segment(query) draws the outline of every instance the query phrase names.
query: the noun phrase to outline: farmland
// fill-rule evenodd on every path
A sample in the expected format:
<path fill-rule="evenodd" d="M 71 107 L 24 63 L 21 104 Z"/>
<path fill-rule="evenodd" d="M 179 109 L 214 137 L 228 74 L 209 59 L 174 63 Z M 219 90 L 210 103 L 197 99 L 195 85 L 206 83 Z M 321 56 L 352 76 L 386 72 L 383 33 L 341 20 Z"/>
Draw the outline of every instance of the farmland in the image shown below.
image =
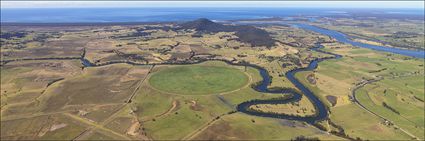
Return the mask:
<path fill-rule="evenodd" d="M 330 121 L 344 128 L 347 135 L 360 138 L 370 138 L 370 130 L 363 131 L 356 129 L 366 126 L 373 126 L 376 139 L 401 137 L 408 138 L 410 134 L 419 138 L 423 138 L 423 102 L 422 100 L 424 93 L 423 79 L 416 79 L 419 77 L 424 77 L 423 59 L 409 59 L 401 56 L 375 52 L 365 49 L 339 46 L 339 48 L 334 48 L 339 45 L 331 44 L 325 44 L 325 50 L 344 55 L 343 59 L 332 61 L 323 62 L 315 72 L 307 72 L 298 74 L 298 78 L 310 87 L 322 100 L 327 102 L 332 114 Z M 314 76 L 315 84 L 310 83 L 307 78 L 309 76 Z M 373 113 L 370 113 L 358 106 L 355 100 Z M 347 122 L 346 121 L 353 120 L 354 114 L 359 121 Z M 371 80 L 380 80 L 369 84 L 364 83 Z M 358 89 L 354 89 L 363 83 L 367 85 Z M 367 118 L 368 123 L 364 120 L 360 121 L 361 118 Z M 398 110 L 389 110 L 388 106 Z M 387 119 L 392 124 L 384 123 Z M 398 134 L 397 137 L 389 135 Z M 392 128 L 391 124 L 397 126 Z M 335 85 L 340 86 L 335 89 Z M 398 130 L 394 128 L 402 128 Z M 413 112 L 418 114 L 408 113 Z M 378 137 L 376 135 L 383 135 Z"/>
<path fill-rule="evenodd" d="M 423 115 L 424 87 L 424 78 L 423 59 L 382 52 L 356 47 L 338 42 L 331 37 L 307 30 L 283 24 L 266 24 L 259 26 L 218 23 L 205 19 L 200 19 L 183 23 L 154 23 L 122 25 L 56 26 L 49 28 L 41 26 L 31 26 L 18 29 L 14 26 L 2 27 L 1 66 L 1 139 L 6 140 L 266 140 L 314 139 L 329 140 L 360 139 L 364 140 L 385 139 L 424 139 L 424 119 Z M 237 108 L 244 102 L 254 103 L 246 108 L 259 114 L 251 114 Z M 370 44 L 384 45 L 369 38 L 354 40 Z M 303 70 L 314 62 L 319 60 L 318 67 Z M 294 74 L 296 80 L 292 80 L 288 71 L 302 70 Z M 305 89 L 293 82 L 298 80 Z M 305 90 L 311 91 L 313 95 L 306 95 Z M 317 97 L 320 101 L 313 102 L 312 97 Z M 314 26 L 323 19 L 310 23 Z M 320 103 L 324 105 L 322 110 L 317 108 Z M 409 42 L 402 42 L 402 44 L 417 45 Z M 334 28 L 328 25 L 320 25 L 329 28 Z"/>
<path fill-rule="evenodd" d="M 319 26 L 343 32 L 355 38 L 357 41 L 366 43 L 371 44 L 383 45 L 393 47 L 405 48 L 410 49 L 424 49 L 424 42 L 425 44 L 424 35 L 424 24 L 423 20 L 417 20 L 405 21 L 398 19 L 381 19 L 377 22 L 371 19 L 359 19 L 343 18 L 331 20 L 326 24 L 317 25 Z"/>
<path fill-rule="evenodd" d="M 158 89 L 173 93 L 186 94 L 210 94 L 224 92 L 236 89 L 241 87 L 247 84 L 248 77 L 246 76 L 238 70 L 234 69 L 229 69 L 217 67 L 200 67 L 192 66 L 190 67 L 176 67 L 157 72 L 150 77 L 149 82 L 153 87 Z"/>

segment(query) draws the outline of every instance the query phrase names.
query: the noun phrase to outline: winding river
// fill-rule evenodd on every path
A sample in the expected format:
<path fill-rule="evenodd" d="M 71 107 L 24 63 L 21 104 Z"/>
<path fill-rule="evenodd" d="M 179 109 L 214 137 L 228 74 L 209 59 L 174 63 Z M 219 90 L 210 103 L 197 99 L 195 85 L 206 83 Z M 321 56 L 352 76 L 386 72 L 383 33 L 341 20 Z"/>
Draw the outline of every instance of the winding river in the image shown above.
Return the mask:
<path fill-rule="evenodd" d="M 306 71 L 311 71 L 317 68 L 319 63 L 325 60 L 341 58 L 343 56 L 321 50 L 324 47 L 320 44 L 316 44 L 316 47 L 310 49 L 312 50 L 329 55 L 332 57 L 319 58 L 311 61 L 307 67 L 295 69 L 287 72 L 285 76 L 298 90 L 289 88 L 284 88 L 276 90 L 268 89 L 268 87 L 271 82 L 271 78 L 266 70 L 259 66 L 251 64 L 244 64 L 232 62 L 228 60 L 214 59 L 194 59 L 193 62 L 187 63 L 176 63 L 168 62 L 170 63 L 150 64 L 138 63 L 125 60 L 120 60 L 99 64 L 91 63 L 89 60 L 85 59 L 85 49 L 80 57 L 64 58 L 44 58 L 9 60 L 2 60 L 3 64 L 14 61 L 37 60 L 67 60 L 80 59 L 84 69 L 86 67 L 93 67 L 104 66 L 112 64 L 124 63 L 132 65 L 180 65 L 201 63 L 207 61 L 223 61 L 230 65 L 245 66 L 249 66 L 257 69 L 262 77 L 262 81 L 254 85 L 253 89 L 259 92 L 284 95 L 285 98 L 261 100 L 257 99 L 240 103 L 236 107 L 237 111 L 250 115 L 283 119 L 299 121 L 305 122 L 314 126 L 316 126 L 315 122 L 327 119 L 329 115 L 329 111 L 324 103 L 310 90 L 295 77 L 296 73 Z M 292 24 L 296 27 L 330 36 L 340 42 L 350 44 L 354 46 L 372 49 L 374 50 L 393 53 L 418 58 L 425 58 L 425 52 L 422 50 L 409 50 L 373 45 L 352 41 L 349 37 L 342 33 L 306 24 Z M 248 107 L 259 104 L 287 104 L 293 102 L 301 101 L 302 96 L 306 96 L 313 104 L 315 109 L 315 115 L 302 116 L 274 113 L 269 113 L 253 110 Z M 126 102 L 131 104 L 131 98 Z M 299 90 L 302 94 L 297 91 Z"/>
<path fill-rule="evenodd" d="M 292 115 L 283 114 L 267 113 L 251 110 L 249 108 L 250 106 L 258 104 L 285 104 L 298 101 L 301 99 L 302 95 L 295 91 L 291 89 L 271 90 L 266 87 L 270 84 L 270 77 L 265 69 L 260 67 L 255 67 L 259 70 L 263 80 L 262 82 L 254 87 L 254 89 L 260 92 L 266 93 L 277 94 L 291 94 L 290 98 L 283 99 L 267 100 L 254 100 L 241 103 L 237 106 L 237 110 L 247 114 L 265 117 L 269 117 L 285 119 L 293 120 L 302 121 L 312 124 L 316 122 L 328 118 L 328 111 L 326 107 L 323 102 L 319 100 L 319 98 L 296 78 L 295 74 L 302 71 L 309 71 L 313 70 L 317 68 L 319 62 L 330 59 L 337 59 L 343 56 L 319 50 L 324 47 L 318 44 L 312 50 L 323 53 L 328 54 L 334 56 L 330 57 L 322 58 L 311 61 L 308 67 L 296 69 L 290 71 L 286 73 L 286 78 L 292 82 L 313 104 L 315 106 L 315 110 L 316 114 L 304 117 Z"/>
<path fill-rule="evenodd" d="M 312 50 L 326 54 L 332 55 L 332 57 L 321 58 L 311 61 L 307 67 L 292 70 L 286 73 L 287 79 L 298 89 L 304 94 L 302 95 L 295 90 L 294 89 L 286 88 L 275 90 L 268 89 L 267 87 L 271 82 L 271 80 L 267 70 L 259 66 L 248 64 L 248 66 L 258 69 L 263 80 L 253 87 L 255 90 L 263 93 L 280 94 L 290 96 L 281 99 L 259 100 L 252 100 L 241 103 L 236 107 L 238 111 L 251 115 L 284 119 L 302 121 L 313 124 L 317 121 L 323 120 L 328 117 L 328 110 L 324 103 L 310 90 L 298 80 L 295 76 L 296 73 L 304 71 L 311 71 L 317 68 L 319 62 L 330 59 L 337 59 L 343 57 L 340 55 L 320 50 L 324 46 L 317 44 Z M 294 24 L 296 27 L 330 36 L 330 37 L 334 38 L 340 42 L 347 43 L 355 46 L 373 49 L 375 50 L 389 52 L 413 57 L 420 58 L 425 58 L 425 51 L 409 50 L 372 45 L 352 41 L 343 33 L 305 24 Z M 315 114 L 313 115 L 303 117 L 299 116 L 273 113 L 267 113 L 251 110 L 249 108 L 250 106 L 258 104 L 284 104 L 300 101 L 303 95 L 307 97 L 313 104 L 315 108 Z M 119 63 L 125 63 L 133 65 L 147 65 L 145 64 L 141 64 L 125 61 L 119 61 L 101 64 L 102 65 L 93 64 L 85 58 L 85 49 L 80 59 L 84 67 L 93 67 L 102 66 Z M 228 64 L 242 66 L 247 64 L 234 63 L 227 60 L 207 59 L 201 59 L 191 63 L 184 63 L 187 64 L 193 64 L 213 60 L 226 62 Z M 157 64 L 160 65 L 185 65 L 183 64 L 167 63 Z M 45 59 L 48 60 L 55 60 L 54 59 Z M 148 64 L 152 66 L 156 64 Z"/>
<path fill-rule="evenodd" d="M 190 63 L 172 63 L 150 64 L 141 64 L 124 60 L 98 64 L 91 63 L 89 60 L 85 59 L 85 49 L 81 57 L 71 58 L 46 58 L 26 59 L 1 61 L 5 63 L 0 65 L 0 66 L 13 61 L 38 60 L 63 60 L 80 59 L 84 70 L 84 67 L 95 67 L 121 63 L 126 63 L 132 65 L 177 65 L 194 64 L 209 61 L 222 61 L 228 64 L 242 66 L 246 65 L 257 69 L 263 80 L 253 87 L 254 90 L 264 93 L 277 94 L 288 96 L 280 99 L 254 100 L 243 102 L 236 106 L 237 111 L 250 115 L 283 119 L 299 121 L 305 122 L 314 126 L 316 122 L 327 119 L 329 115 L 329 111 L 324 103 L 310 90 L 295 77 L 296 73 L 304 71 L 311 71 L 317 68 L 319 63 L 325 60 L 341 58 L 343 56 L 321 50 L 324 47 L 320 44 L 316 44 L 316 47 L 310 49 L 325 54 L 332 55 L 332 57 L 319 58 L 311 61 L 307 67 L 295 69 L 287 72 L 285 76 L 302 94 L 300 94 L 297 90 L 289 88 L 285 88 L 277 90 L 268 89 L 268 86 L 271 82 L 271 78 L 265 69 L 257 65 L 236 63 L 227 60 L 213 59 L 200 59 Z M 425 58 L 425 54 L 424 50 L 410 50 L 380 46 L 373 45 L 352 41 L 349 37 L 342 33 L 306 24 L 293 24 L 296 27 L 330 36 L 340 42 L 350 44 L 354 46 L 372 49 L 374 50 L 393 53 L 418 58 Z M 293 102 L 301 101 L 302 96 L 306 96 L 312 103 L 315 109 L 315 115 L 301 116 L 283 114 L 262 112 L 253 110 L 248 107 L 259 104 L 287 104 Z M 131 103 L 131 98 L 126 102 Z"/>
<path fill-rule="evenodd" d="M 322 101 L 320 101 L 318 97 L 295 77 L 296 73 L 304 71 L 311 71 L 317 68 L 319 62 L 329 59 L 337 59 L 343 56 L 336 54 L 319 50 L 324 46 L 318 45 L 311 49 L 326 54 L 333 55 L 333 57 L 322 58 L 311 61 L 307 68 L 301 68 L 290 71 L 286 73 L 286 77 L 312 102 L 315 107 L 316 113 L 315 115 L 304 117 L 271 113 L 265 113 L 248 109 L 249 106 L 259 104 L 283 104 L 291 102 L 298 101 L 301 99 L 301 95 L 295 91 L 287 89 L 281 90 L 270 90 L 266 88 L 270 83 L 270 79 L 268 74 L 266 70 L 262 68 L 258 68 L 264 80 L 258 85 L 254 87 L 259 92 L 279 94 L 288 93 L 292 94 L 292 98 L 281 100 L 255 100 L 244 102 L 238 105 L 237 110 L 247 114 L 266 117 L 270 117 L 286 119 L 302 121 L 312 124 L 316 122 L 328 118 L 328 111 L 326 107 Z M 424 50 L 411 50 L 396 48 L 381 46 L 367 44 L 353 41 L 346 35 L 340 32 L 322 28 L 306 24 L 293 24 L 295 27 L 311 31 L 330 36 L 340 42 L 350 44 L 354 46 L 371 49 L 379 51 L 388 52 L 418 58 L 425 58 L 425 54 Z"/>
<path fill-rule="evenodd" d="M 267 88 L 271 81 L 270 77 L 267 71 L 263 68 L 259 66 L 251 64 L 247 64 L 235 63 L 227 60 L 211 59 L 198 60 L 197 62 L 189 63 L 185 64 L 192 64 L 201 63 L 207 61 L 222 61 L 230 65 L 244 66 L 245 65 L 255 68 L 259 71 L 262 78 L 261 82 L 253 87 L 256 91 L 264 93 L 279 94 L 288 95 L 291 97 L 286 97 L 282 99 L 262 100 L 253 100 L 241 103 L 237 106 L 237 110 L 244 113 L 257 116 L 279 118 L 292 120 L 303 121 L 308 123 L 313 124 L 317 121 L 321 120 L 326 119 L 328 115 L 328 111 L 326 107 L 323 102 L 319 100 L 319 98 L 298 80 L 295 76 L 297 72 L 314 70 L 318 65 L 319 62 L 329 59 L 334 59 L 341 58 L 341 56 L 336 54 L 331 53 L 320 50 L 323 46 L 317 44 L 312 50 L 323 53 L 328 54 L 334 56 L 324 58 L 316 59 L 310 62 L 310 64 L 305 68 L 295 69 L 286 73 L 286 77 L 314 104 L 315 108 L 315 115 L 303 117 L 292 115 L 269 113 L 259 112 L 250 110 L 248 106 L 259 104 L 286 104 L 292 102 L 296 102 L 302 99 L 302 95 L 295 90 L 289 88 L 285 88 L 277 90 L 271 90 Z M 84 52 L 82 58 L 81 56 L 81 61 L 84 67 L 95 67 L 102 66 L 119 63 L 125 63 L 133 65 L 147 65 L 128 62 L 113 62 L 100 65 L 94 64 L 84 58 Z M 163 63 L 157 65 L 185 65 L 183 64 Z M 153 63 L 148 65 L 154 65 Z"/>

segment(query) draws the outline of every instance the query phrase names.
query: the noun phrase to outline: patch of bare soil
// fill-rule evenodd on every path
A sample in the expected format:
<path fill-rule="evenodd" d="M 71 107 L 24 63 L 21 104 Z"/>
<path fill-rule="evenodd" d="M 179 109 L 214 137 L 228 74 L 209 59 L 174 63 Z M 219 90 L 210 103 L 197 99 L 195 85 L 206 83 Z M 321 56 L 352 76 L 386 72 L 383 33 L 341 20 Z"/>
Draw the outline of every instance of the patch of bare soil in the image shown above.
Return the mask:
<path fill-rule="evenodd" d="M 136 121 L 138 120 L 133 120 L 133 121 L 132 125 L 128 128 L 127 132 L 126 132 L 128 135 L 135 136 L 139 135 L 139 131 L 141 126 L 140 122 Z"/>
<path fill-rule="evenodd" d="M 144 140 L 151 140 L 146 134 L 143 130 L 141 122 L 137 120 L 137 117 L 135 117 L 132 122 L 133 122 L 131 126 L 128 129 L 126 133 L 126 134 L 136 137 L 137 139 Z"/>
<path fill-rule="evenodd" d="M 170 114 L 172 112 L 178 107 L 179 103 L 179 101 L 175 100 L 172 102 L 172 105 L 169 110 L 166 111 L 166 112 L 156 116 L 157 117 L 159 117 Z"/>
<path fill-rule="evenodd" d="M 55 124 L 50 127 L 49 131 L 54 131 L 58 129 L 63 128 L 67 126 L 67 124 L 61 123 L 59 124 Z"/>
<path fill-rule="evenodd" d="M 60 123 L 58 124 L 54 124 L 52 125 L 48 128 L 43 128 L 38 132 L 37 136 L 40 137 L 44 136 L 47 132 L 52 132 L 59 129 L 63 128 L 67 126 L 68 125 L 64 123 Z"/>
<path fill-rule="evenodd" d="M 190 109 L 196 111 L 200 111 L 204 108 L 202 106 L 198 104 L 195 100 L 189 101 L 193 104 L 190 105 Z"/>

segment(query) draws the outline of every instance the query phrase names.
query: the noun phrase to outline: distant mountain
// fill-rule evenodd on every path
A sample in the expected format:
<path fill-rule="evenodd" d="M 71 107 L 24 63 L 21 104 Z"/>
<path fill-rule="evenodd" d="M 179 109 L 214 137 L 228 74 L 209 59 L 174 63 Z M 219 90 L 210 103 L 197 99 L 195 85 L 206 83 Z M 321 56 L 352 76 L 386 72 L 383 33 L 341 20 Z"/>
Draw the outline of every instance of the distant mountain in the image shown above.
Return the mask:
<path fill-rule="evenodd" d="M 196 20 L 187 22 L 185 23 L 180 24 L 180 28 L 185 29 L 195 29 L 196 31 L 203 32 L 218 32 L 223 31 L 228 29 L 225 28 L 227 28 L 226 26 L 218 23 L 213 22 L 205 18 L 203 18 Z"/>
<path fill-rule="evenodd" d="M 197 32 L 206 33 L 228 32 L 235 32 L 235 35 L 238 36 L 240 41 L 242 42 L 249 43 L 253 46 L 265 46 L 270 47 L 274 45 L 275 44 L 275 40 L 269 35 L 269 33 L 264 30 L 257 28 L 253 26 L 245 25 L 225 25 L 217 23 L 216 23 L 205 18 L 200 19 L 180 24 L 178 29 L 193 29 L 197 31 Z"/>

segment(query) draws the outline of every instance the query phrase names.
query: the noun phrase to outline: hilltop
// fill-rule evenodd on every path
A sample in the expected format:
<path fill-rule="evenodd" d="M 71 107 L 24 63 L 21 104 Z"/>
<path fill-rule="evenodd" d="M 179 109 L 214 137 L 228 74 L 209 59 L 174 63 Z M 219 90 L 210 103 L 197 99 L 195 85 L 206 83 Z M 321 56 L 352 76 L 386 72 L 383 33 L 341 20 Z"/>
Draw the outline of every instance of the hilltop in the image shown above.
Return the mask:
<path fill-rule="evenodd" d="M 238 36 L 240 41 L 243 42 L 251 44 L 253 47 L 256 46 L 265 46 L 270 47 L 274 45 L 275 41 L 270 35 L 268 32 L 262 29 L 253 26 L 247 25 L 225 25 L 218 23 L 212 21 L 205 18 L 201 18 L 196 20 L 187 22 L 180 24 L 178 29 L 193 29 L 201 33 L 207 33 L 228 32 L 235 32 L 235 35 Z"/>

